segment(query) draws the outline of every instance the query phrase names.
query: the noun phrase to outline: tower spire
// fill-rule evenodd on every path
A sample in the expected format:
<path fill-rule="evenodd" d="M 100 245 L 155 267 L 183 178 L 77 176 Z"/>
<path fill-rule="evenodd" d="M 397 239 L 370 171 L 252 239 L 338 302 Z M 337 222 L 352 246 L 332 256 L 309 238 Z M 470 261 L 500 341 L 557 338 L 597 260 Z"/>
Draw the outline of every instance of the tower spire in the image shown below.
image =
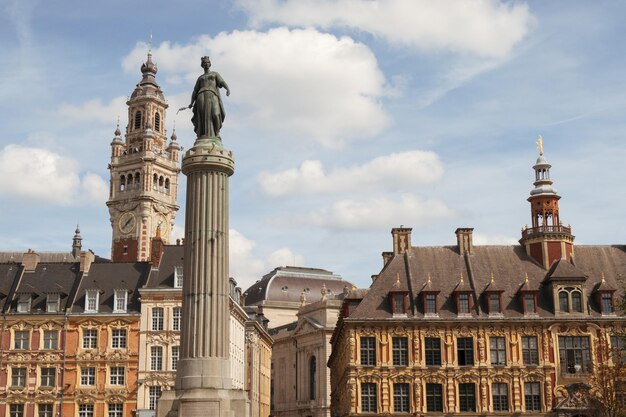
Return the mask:
<path fill-rule="evenodd" d="M 527 200 L 531 206 L 531 227 L 527 227 L 522 230 L 522 237 L 519 242 L 524 245 L 528 254 L 546 269 L 556 260 L 563 258 L 570 260 L 573 250 L 574 237 L 571 233 L 571 227 L 563 225 L 560 219 L 559 202 L 560 198 L 553 186 L 553 182 L 550 175 L 550 165 L 544 155 L 543 138 L 539 135 L 536 143 L 539 155 L 533 167 L 535 174 L 534 188 L 530 191 L 530 195 Z"/>

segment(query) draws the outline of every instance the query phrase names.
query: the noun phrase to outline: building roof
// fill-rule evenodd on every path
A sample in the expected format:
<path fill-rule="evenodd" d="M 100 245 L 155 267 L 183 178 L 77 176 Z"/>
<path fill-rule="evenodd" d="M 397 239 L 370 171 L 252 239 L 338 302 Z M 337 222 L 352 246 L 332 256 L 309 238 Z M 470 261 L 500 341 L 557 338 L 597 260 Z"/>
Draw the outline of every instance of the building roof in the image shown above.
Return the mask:
<path fill-rule="evenodd" d="M 291 302 L 300 302 L 301 293 L 304 293 L 307 302 L 313 302 L 321 300 L 321 288 L 325 285 L 328 294 L 330 295 L 342 293 L 345 286 L 352 287 L 352 284 L 342 279 L 342 277 L 324 269 L 287 266 L 276 268 L 247 289 L 244 293 L 246 305 L 254 305 L 268 301 Z"/>
<path fill-rule="evenodd" d="M 175 267 L 183 267 L 184 246 L 180 245 L 165 245 L 162 257 L 158 267 L 153 269 L 145 286 L 145 288 L 175 288 Z"/>
<path fill-rule="evenodd" d="M 519 292 L 520 288 L 538 291 L 537 313 L 540 318 L 554 316 L 554 309 L 548 282 L 553 279 L 576 279 L 586 288 L 590 315 L 600 317 L 600 309 L 591 294 L 601 281 L 603 272 L 605 279 L 604 287 L 619 288 L 619 280 L 626 278 L 626 245 L 604 246 L 576 246 L 573 264 L 564 259 L 554 263 L 548 272 L 530 258 L 522 246 L 474 246 L 470 255 L 462 255 L 456 247 L 445 246 L 437 247 L 413 247 L 404 254 L 395 254 L 385 266 L 360 303 L 350 314 L 349 319 L 380 319 L 393 318 L 388 294 L 398 287 L 406 289 L 410 294 L 409 317 L 424 317 L 421 291 L 438 291 L 439 317 L 443 319 L 458 319 L 454 294 L 458 289 L 461 273 L 464 277 L 464 288 L 472 292 L 473 304 L 469 317 L 488 316 L 486 297 L 482 294 L 485 288 L 494 285 L 502 294 L 503 317 L 520 318 L 524 316 Z M 624 292 L 618 291 L 618 297 Z"/>

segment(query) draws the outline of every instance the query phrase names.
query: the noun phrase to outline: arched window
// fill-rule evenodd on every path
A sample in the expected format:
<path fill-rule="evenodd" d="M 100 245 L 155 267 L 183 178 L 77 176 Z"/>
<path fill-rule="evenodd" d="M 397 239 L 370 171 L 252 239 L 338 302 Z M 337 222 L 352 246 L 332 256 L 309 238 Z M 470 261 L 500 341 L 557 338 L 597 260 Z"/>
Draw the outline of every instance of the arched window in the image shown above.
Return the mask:
<path fill-rule="evenodd" d="M 167 177 L 167 179 L 165 179 L 165 193 L 168 194 L 170 193 L 170 181 Z"/>
<path fill-rule="evenodd" d="M 560 291 L 559 294 L 559 311 L 564 312 L 569 312 L 569 301 L 568 292 L 566 291 Z"/>
<path fill-rule="evenodd" d="M 127 177 L 127 189 L 130 190 L 132 189 L 133 185 L 133 175 L 131 174 L 130 173 Z"/>
<path fill-rule="evenodd" d="M 135 113 L 134 122 L 134 129 L 140 129 L 141 127 L 141 122 L 142 116 L 140 111 L 138 111 Z"/>
<path fill-rule="evenodd" d="M 316 373 L 317 369 L 316 362 L 316 356 L 311 356 L 309 363 L 309 400 L 316 400 L 316 393 L 317 377 Z"/>
<path fill-rule="evenodd" d="M 155 131 L 159 132 L 160 130 L 160 114 L 157 112 L 155 112 L 154 119 L 154 127 Z"/>
<path fill-rule="evenodd" d="M 119 189 L 120 191 L 124 191 L 126 187 L 126 180 L 124 175 L 121 175 L 120 178 L 120 184 Z"/>
<path fill-rule="evenodd" d="M 163 176 L 160 176 L 159 179 L 159 191 L 163 192 L 164 186 L 164 180 Z"/>
<path fill-rule="evenodd" d="M 157 174 L 154 174 L 153 177 L 153 185 L 152 189 L 156 191 L 158 188 L 158 178 Z"/>
<path fill-rule="evenodd" d="M 572 306 L 572 311 L 577 312 L 582 312 L 582 296 L 580 292 L 578 291 L 573 291 L 571 292 Z"/>
<path fill-rule="evenodd" d="M 136 189 L 137 188 L 141 188 L 140 185 L 140 175 L 139 173 L 135 173 L 134 181 Z"/>

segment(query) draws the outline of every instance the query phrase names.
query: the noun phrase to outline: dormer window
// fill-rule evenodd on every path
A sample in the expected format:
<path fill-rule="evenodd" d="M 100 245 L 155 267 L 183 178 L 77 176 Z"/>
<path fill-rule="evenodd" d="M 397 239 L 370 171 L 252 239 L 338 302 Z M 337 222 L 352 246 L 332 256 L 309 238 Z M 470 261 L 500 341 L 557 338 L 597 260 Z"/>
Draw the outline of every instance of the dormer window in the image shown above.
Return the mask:
<path fill-rule="evenodd" d="M 488 308 L 489 314 L 497 314 L 502 313 L 501 298 L 501 293 L 489 293 L 488 300 Z"/>
<path fill-rule="evenodd" d="M 536 314 L 537 312 L 536 292 L 527 292 L 523 294 L 522 299 L 523 308 L 524 314 Z"/>
<path fill-rule="evenodd" d="M 18 295 L 17 312 L 20 313 L 29 313 L 31 309 L 31 294 L 29 293 L 23 293 Z"/>
<path fill-rule="evenodd" d="M 424 295 L 423 293 L 424 313 L 426 315 L 437 315 L 438 313 L 437 294 L 435 293 L 425 293 Z"/>
<path fill-rule="evenodd" d="M 174 270 L 174 288 L 182 288 L 183 284 L 183 267 L 181 266 L 176 266 Z"/>
<path fill-rule="evenodd" d="M 406 315 L 408 306 L 407 299 L 407 292 L 390 292 L 389 295 L 392 307 L 392 311 L 394 315 Z"/>
<path fill-rule="evenodd" d="M 99 298 L 99 290 L 95 289 L 86 290 L 85 303 L 85 312 L 89 313 L 93 313 L 98 312 Z"/>
<path fill-rule="evenodd" d="M 602 314 L 612 314 L 615 312 L 614 309 L 612 293 L 610 292 L 602 292 L 601 295 L 601 310 Z"/>
<path fill-rule="evenodd" d="M 470 299 L 469 294 L 465 293 L 459 293 L 458 296 L 457 300 L 458 312 L 460 314 L 469 314 L 470 310 Z"/>
<path fill-rule="evenodd" d="M 565 313 L 572 312 L 583 313 L 583 302 L 582 295 L 581 291 L 577 288 L 573 287 L 568 287 L 559 290 L 558 295 L 559 308 L 559 312 Z"/>
<path fill-rule="evenodd" d="M 559 311 L 564 312 L 569 312 L 569 297 L 567 291 L 560 291 L 559 294 Z"/>
<path fill-rule="evenodd" d="M 50 313 L 54 313 L 59 311 L 60 309 L 60 294 L 56 293 L 49 293 L 51 294 L 47 294 L 46 305 L 46 312 Z"/>
<path fill-rule="evenodd" d="M 116 289 L 114 293 L 114 304 L 113 313 L 125 313 L 127 310 L 127 298 L 128 294 L 127 290 L 121 289 Z"/>
<path fill-rule="evenodd" d="M 575 312 L 581 312 L 583 311 L 582 306 L 582 296 L 580 292 L 578 291 L 574 291 L 571 293 L 572 303 L 572 311 Z"/>

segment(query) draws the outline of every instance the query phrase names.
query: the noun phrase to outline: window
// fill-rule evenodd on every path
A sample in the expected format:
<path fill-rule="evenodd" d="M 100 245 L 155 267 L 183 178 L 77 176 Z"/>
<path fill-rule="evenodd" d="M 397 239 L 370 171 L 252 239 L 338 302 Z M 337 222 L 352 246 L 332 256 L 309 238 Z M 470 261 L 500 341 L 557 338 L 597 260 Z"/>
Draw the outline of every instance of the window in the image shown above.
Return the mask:
<path fill-rule="evenodd" d="M 121 289 L 116 289 L 114 292 L 114 306 L 113 313 L 125 313 L 127 309 L 127 298 L 128 294 L 127 290 Z"/>
<path fill-rule="evenodd" d="M 177 368 L 177 363 L 180 357 L 180 347 L 178 346 L 172 346 L 171 349 L 171 369 L 175 371 Z"/>
<path fill-rule="evenodd" d="M 405 303 L 405 294 L 403 293 L 392 293 L 393 314 L 406 314 Z"/>
<path fill-rule="evenodd" d="M 508 411 L 508 385 L 505 383 L 492 383 L 492 395 L 493 411 L 497 412 L 500 411 Z"/>
<path fill-rule="evenodd" d="M 575 312 L 582 312 L 582 296 L 581 292 L 577 291 L 573 291 L 572 293 L 571 291 L 572 307 L 572 311 Z"/>
<path fill-rule="evenodd" d="M 561 374 L 570 374 L 587 373 L 591 372 L 591 359 L 589 341 L 589 337 L 581 336 L 559 336 L 559 356 L 561 367 Z"/>
<path fill-rule="evenodd" d="M 162 370 L 163 362 L 163 354 L 162 347 L 160 346 L 152 346 L 151 349 L 151 370 L 154 371 L 158 371 Z"/>
<path fill-rule="evenodd" d="M 19 313 L 26 313 L 30 312 L 31 306 L 31 294 L 19 294 L 18 298 L 17 311 Z"/>
<path fill-rule="evenodd" d="M 490 294 L 489 295 L 489 313 L 493 314 L 494 313 L 501 313 L 501 305 L 500 294 L 496 293 L 492 293 Z"/>
<path fill-rule="evenodd" d="M 158 307 L 156 307 L 152 309 L 152 330 L 155 331 L 161 331 L 163 330 L 164 310 L 165 309 Z"/>
<path fill-rule="evenodd" d="M 174 272 L 174 288 L 182 288 L 183 284 L 183 267 L 181 266 L 176 266 Z"/>
<path fill-rule="evenodd" d="M 112 332 L 111 346 L 115 349 L 125 349 L 127 346 L 127 333 L 126 329 L 113 329 Z"/>
<path fill-rule="evenodd" d="M 538 356 L 538 346 L 537 337 L 533 336 L 522 336 L 522 351 L 523 361 L 525 365 L 539 365 Z"/>
<path fill-rule="evenodd" d="M 442 384 L 428 383 L 426 385 L 426 404 L 427 412 L 443 412 L 443 405 Z"/>
<path fill-rule="evenodd" d="M 459 295 L 458 293 L 458 313 L 461 314 L 469 314 L 470 310 L 469 298 L 469 294 L 464 293 L 460 293 Z"/>
<path fill-rule="evenodd" d="M 26 383 L 26 368 L 22 368 L 16 367 L 11 369 L 11 386 L 14 387 L 25 387 Z"/>
<path fill-rule="evenodd" d="M 524 313 L 527 314 L 531 314 L 536 313 L 536 309 L 535 294 L 530 293 L 526 293 L 525 295 L 524 293 Z"/>
<path fill-rule="evenodd" d="M 56 368 L 41 368 L 41 376 L 40 385 L 44 387 L 53 387 L 55 386 L 56 378 Z"/>
<path fill-rule="evenodd" d="M 464 383 L 459 385 L 459 410 L 462 412 L 474 412 L 476 408 L 475 391 L 475 384 L 471 383 Z"/>
<path fill-rule="evenodd" d="M 490 337 L 490 357 L 492 365 L 506 365 L 506 341 L 505 337 Z"/>
<path fill-rule="evenodd" d="M 375 348 L 376 338 L 374 337 L 360 337 L 360 347 L 361 365 L 368 366 L 375 366 L 376 362 L 376 346 Z"/>
<path fill-rule="evenodd" d="M 404 337 L 392 337 L 392 348 L 393 366 L 408 366 L 408 338 Z"/>
<path fill-rule="evenodd" d="M 316 387 L 317 383 L 316 382 L 317 377 L 316 375 L 317 371 L 316 356 L 311 356 L 309 363 L 309 400 L 316 400 Z"/>
<path fill-rule="evenodd" d="M 81 376 L 80 381 L 81 385 L 88 386 L 95 386 L 96 370 L 94 367 L 84 367 L 82 368 L 81 369 Z"/>
<path fill-rule="evenodd" d="M 83 349 L 93 349 L 97 348 L 97 338 L 98 334 L 97 329 L 83 329 L 83 334 L 82 345 Z"/>
<path fill-rule="evenodd" d="M 473 338 L 469 337 L 470 338 L 457 338 L 457 350 L 458 362 L 459 366 L 471 366 L 474 364 L 473 343 Z"/>
<path fill-rule="evenodd" d="M 19 350 L 25 350 L 29 349 L 29 331 L 15 331 L 14 334 L 14 349 Z"/>
<path fill-rule="evenodd" d="M 53 404 L 38 404 L 38 417 L 53 417 Z"/>
<path fill-rule="evenodd" d="M 525 405 L 526 411 L 541 411 L 541 403 L 540 382 L 524 382 L 524 391 Z"/>
<path fill-rule="evenodd" d="M 425 338 L 425 362 L 426 366 L 441 366 L 441 345 L 440 338 Z"/>
<path fill-rule="evenodd" d="M 125 368 L 123 367 L 111 367 L 110 370 L 110 385 L 124 386 L 125 382 Z"/>
<path fill-rule="evenodd" d="M 141 122 L 142 116 L 140 111 L 138 111 L 135 113 L 134 122 L 134 129 L 139 129 L 141 126 Z"/>
<path fill-rule="evenodd" d="M 123 404 L 108 404 L 108 417 L 123 417 Z"/>
<path fill-rule="evenodd" d="M 94 406 L 91 404 L 79 404 L 79 411 L 78 416 L 81 417 L 93 417 L 94 415 Z"/>
<path fill-rule="evenodd" d="M 161 387 L 157 386 L 150 386 L 149 389 L 149 409 L 151 410 L 155 410 L 157 402 L 161 395 Z"/>
<path fill-rule="evenodd" d="M 618 363 L 625 364 L 626 362 L 626 337 L 622 336 L 616 336 L 614 335 L 610 337 L 611 342 L 611 346 L 613 354 L 613 360 Z"/>
<path fill-rule="evenodd" d="M 9 417 L 23 417 L 24 415 L 24 405 L 22 404 L 10 404 L 9 411 Z"/>
<path fill-rule="evenodd" d="M 437 314 L 437 309 L 436 294 L 427 294 L 425 295 L 424 308 L 424 313 L 427 314 Z"/>
<path fill-rule="evenodd" d="M 614 313 L 614 309 L 612 297 L 612 294 L 608 292 L 605 292 L 601 293 L 601 312 L 604 314 L 610 314 Z"/>
<path fill-rule="evenodd" d="M 60 294 L 52 293 L 51 294 L 47 294 L 46 305 L 46 311 L 49 313 L 54 313 L 59 311 L 60 309 Z"/>
<path fill-rule="evenodd" d="M 46 349 L 57 349 L 58 347 L 58 331 L 54 330 L 44 330 L 43 335 L 43 348 Z"/>
<path fill-rule="evenodd" d="M 377 388 L 375 383 L 361 383 L 361 412 L 368 413 L 375 413 L 377 410 L 377 397 L 376 388 Z"/>
<path fill-rule="evenodd" d="M 569 300 L 568 293 L 565 291 L 560 291 L 559 294 L 559 311 L 564 312 L 569 312 Z"/>
<path fill-rule="evenodd" d="M 95 289 L 86 290 L 85 305 L 85 312 L 93 313 L 98 311 L 99 297 L 99 290 Z"/>
<path fill-rule="evenodd" d="M 175 331 L 180 331 L 181 327 L 182 312 L 182 308 L 180 307 L 174 307 L 172 311 L 172 330 Z"/>
<path fill-rule="evenodd" d="M 154 128 L 156 132 L 160 131 L 160 114 L 157 112 L 155 112 L 154 119 Z"/>
<path fill-rule="evenodd" d="M 410 408 L 409 399 L 409 383 L 394 383 L 393 386 L 394 400 L 394 412 L 401 412 L 408 413 Z"/>

